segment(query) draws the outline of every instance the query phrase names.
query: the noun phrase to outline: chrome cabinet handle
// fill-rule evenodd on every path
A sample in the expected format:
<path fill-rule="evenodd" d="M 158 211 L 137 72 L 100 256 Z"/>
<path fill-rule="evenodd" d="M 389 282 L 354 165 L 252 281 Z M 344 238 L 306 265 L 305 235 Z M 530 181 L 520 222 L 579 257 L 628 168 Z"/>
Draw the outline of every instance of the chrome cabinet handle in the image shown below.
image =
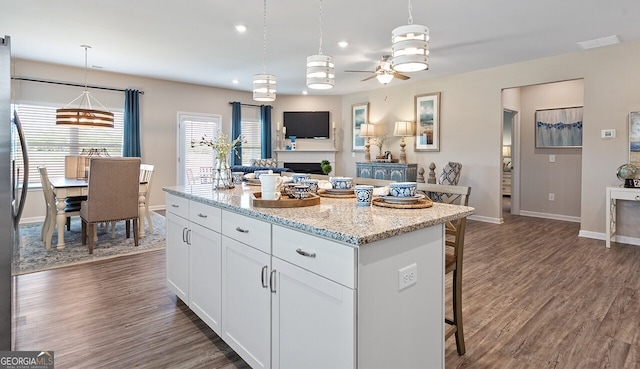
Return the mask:
<path fill-rule="evenodd" d="M 191 245 L 191 231 L 193 230 L 189 229 L 187 232 L 187 245 Z"/>
<path fill-rule="evenodd" d="M 186 232 L 187 232 L 187 228 L 185 228 L 187 227 L 183 228 L 182 239 L 184 243 L 187 243 Z"/>
<path fill-rule="evenodd" d="M 295 251 L 299 254 L 303 256 L 308 257 L 314 258 L 316 257 L 316 253 L 311 253 L 304 251 L 300 248 L 299 248 Z"/>
<path fill-rule="evenodd" d="M 208 215 L 200 213 L 196 214 L 199 216 L 197 217 L 206 218 L 208 217 Z"/>
<path fill-rule="evenodd" d="M 271 293 L 276 293 L 275 280 L 275 275 L 276 271 L 277 270 L 273 269 L 270 274 L 269 283 L 271 287 L 270 289 Z"/>
<path fill-rule="evenodd" d="M 249 230 L 243 229 L 239 227 L 236 227 L 236 231 L 243 233 L 249 233 Z"/>
<path fill-rule="evenodd" d="M 171 204 L 171 207 L 175 208 L 179 208 L 179 205 L 177 204 Z"/>
<path fill-rule="evenodd" d="M 266 277 L 268 266 L 266 265 L 262 267 L 261 280 L 263 288 L 268 288 L 267 282 L 266 281 Z"/>
<path fill-rule="evenodd" d="M 635 197 L 636 202 L 637 201 L 640 201 L 640 195 L 639 195 Z"/>

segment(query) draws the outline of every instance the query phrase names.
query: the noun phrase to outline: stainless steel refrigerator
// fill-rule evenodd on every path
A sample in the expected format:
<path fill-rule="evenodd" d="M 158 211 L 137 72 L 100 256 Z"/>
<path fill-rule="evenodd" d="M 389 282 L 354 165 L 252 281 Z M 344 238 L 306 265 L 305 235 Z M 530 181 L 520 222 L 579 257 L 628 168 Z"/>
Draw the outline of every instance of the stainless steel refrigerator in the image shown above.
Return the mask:
<path fill-rule="evenodd" d="M 13 159 L 15 155 L 23 155 L 26 160 L 26 149 L 18 117 L 11 112 L 11 64 L 10 37 L 0 38 L 0 176 L 0 330 L 0 351 L 8 351 L 12 349 L 12 258 L 18 247 L 18 225 L 26 193 L 26 184 L 23 184 L 24 192 L 18 182 L 20 178 L 25 179 L 29 171 L 24 168 L 16 168 Z M 15 141 L 20 141 L 21 149 Z M 13 139 L 14 135 L 19 138 Z"/>

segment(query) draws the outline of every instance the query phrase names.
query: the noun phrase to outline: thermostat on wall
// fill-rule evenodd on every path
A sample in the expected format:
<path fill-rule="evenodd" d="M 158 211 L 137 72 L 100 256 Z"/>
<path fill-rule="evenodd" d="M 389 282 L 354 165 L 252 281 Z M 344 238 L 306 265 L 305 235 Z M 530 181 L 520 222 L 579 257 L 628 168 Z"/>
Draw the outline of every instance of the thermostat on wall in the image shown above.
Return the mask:
<path fill-rule="evenodd" d="M 607 129 L 601 131 L 601 138 L 615 138 L 616 136 L 616 130 L 614 129 Z"/>

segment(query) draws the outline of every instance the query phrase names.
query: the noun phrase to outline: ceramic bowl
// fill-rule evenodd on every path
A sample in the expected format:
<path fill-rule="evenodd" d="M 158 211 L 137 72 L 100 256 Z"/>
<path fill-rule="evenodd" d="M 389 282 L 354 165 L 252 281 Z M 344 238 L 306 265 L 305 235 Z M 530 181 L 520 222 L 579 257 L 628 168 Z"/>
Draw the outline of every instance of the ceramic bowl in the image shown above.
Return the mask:
<path fill-rule="evenodd" d="M 303 179 L 301 182 L 301 184 L 309 186 L 309 191 L 313 193 L 317 193 L 318 189 L 319 182 L 317 179 L 313 179 L 307 178 L 309 179 Z"/>
<path fill-rule="evenodd" d="M 256 170 L 255 172 L 254 170 L 255 179 L 259 179 L 260 176 L 264 174 L 273 174 L 273 170 Z"/>
<path fill-rule="evenodd" d="M 303 199 L 309 197 L 309 185 L 304 185 L 298 184 L 294 186 L 294 197 L 298 199 Z"/>
<path fill-rule="evenodd" d="M 282 187 L 282 193 L 290 198 L 295 198 L 295 186 L 299 184 L 291 183 L 284 183 Z"/>
<path fill-rule="evenodd" d="M 398 182 L 394 183 L 389 183 L 389 191 L 391 196 L 400 197 L 413 197 L 416 195 L 417 185 L 415 182 Z"/>
<path fill-rule="evenodd" d="M 292 176 L 293 182 L 296 183 L 302 183 L 302 181 L 306 179 L 310 179 L 311 175 L 307 173 L 294 173 Z"/>
<path fill-rule="evenodd" d="M 371 205 L 373 194 L 373 186 L 369 185 L 356 185 L 354 188 L 357 204 L 359 206 L 367 206 Z"/>
<path fill-rule="evenodd" d="M 351 189 L 353 186 L 353 178 L 351 177 L 330 177 L 330 181 L 334 189 L 345 189 L 343 190 Z"/>

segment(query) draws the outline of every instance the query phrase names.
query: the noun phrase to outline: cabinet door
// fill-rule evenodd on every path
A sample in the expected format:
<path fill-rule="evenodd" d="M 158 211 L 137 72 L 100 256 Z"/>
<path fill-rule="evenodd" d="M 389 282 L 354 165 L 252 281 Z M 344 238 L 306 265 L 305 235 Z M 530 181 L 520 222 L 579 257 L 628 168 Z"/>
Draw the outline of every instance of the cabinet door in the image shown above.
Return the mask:
<path fill-rule="evenodd" d="M 387 168 L 381 167 L 373 167 L 373 178 L 376 179 L 388 180 L 389 178 L 389 171 Z"/>
<path fill-rule="evenodd" d="M 405 173 L 405 169 L 403 169 L 395 168 L 390 170 L 389 180 L 401 182 L 405 181 L 406 176 Z"/>
<path fill-rule="evenodd" d="M 186 240 L 188 228 L 188 222 L 186 219 L 171 213 L 167 211 L 166 216 L 166 268 L 167 286 L 173 292 L 184 302 L 188 304 L 189 280 L 189 249 Z"/>
<path fill-rule="evenodd" d="M 270 271 L 270 255 L 225 236 L 222 236 L 222 339 L 232 348 L 254 369 L 271 367 L 270 318 L 271 295 L 269 287 Z"/>
<path fill-rule="evenodd" d="M 276 273 L 276 292 L 273 296 L 272 307 L 272 324 L 273 368 L 355 368 L 355 291 L 281 260 L 273 257 L 273 269 Z"/>
<path fill-rule="evenodd" d="M 221 334 L 221 290 L 222 286 L 221 275 L 221 235 L 218 233 L 194 223 L 190 223 L 191 232 L 189 236 L 189 255 L 190 259 L 189 268 L 189 307 L 210 327 L 218 334 Z"/>

